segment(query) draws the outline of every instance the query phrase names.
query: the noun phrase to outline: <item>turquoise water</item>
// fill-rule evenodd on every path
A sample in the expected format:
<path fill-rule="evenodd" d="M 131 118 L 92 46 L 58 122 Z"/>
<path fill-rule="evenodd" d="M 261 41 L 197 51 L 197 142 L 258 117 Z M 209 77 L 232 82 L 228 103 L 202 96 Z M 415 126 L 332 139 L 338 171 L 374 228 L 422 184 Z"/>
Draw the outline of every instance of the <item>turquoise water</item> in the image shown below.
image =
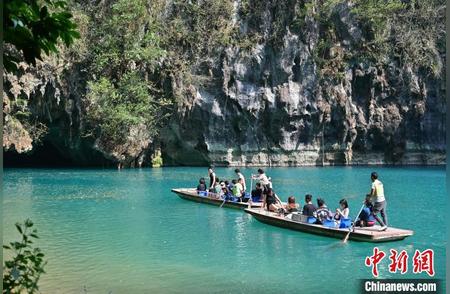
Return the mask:
<path fill-rule="evenodd" d="M 48 259 L 47 272 L 41 279 L 41 293 L 182 293 L 231 292 L 260 293 L 303 292 L 318 293 L 320 288 L 325 292 L 358 293 L 358 278 L 371 278 L 371 269 L 364 266 L 364 258 L 371 254 L 374 244 L 351 242 L 342 246 L 339 240 L 282 229 L 260 223 L 244 212 L 187 201 L 170 192 L 170 188 L 195 186 L 199 177 L 206 176 L 206 168 L 160 168 L 162 169 L 110 170 L 45 169 L 6 169 L 4 175 L 3 240 L 7 242 L 16 238 L 13 223 L 29 217 L 34 221 L 41 237 L 39 244 Z M 379 248 L 389 254 L 389 249 L 406 250 L 410 256 L 408 275 L 388 273 L 388 256 L 379 264 L 380 278 L 427 278 L 426 274 L 412 274 L 412 257 L 415 249 L 423 250 L 429 248 L 434 249 L 436 278 L 445 278 L 445 216 L 447 197 L 445 190 L 445 168 L 376 168 L 384 184 L 387 197 L 390 225 L 415 230 L 415 235 L 403 241 L 379 244 Z M 370 188 L 369 175 L 373 168 L 357 167 L 332 167 L 326 168 L 279 168 L 267 169 L 267 174 L 272 177 L 275 190 L 284 200 L 291 194 L 302 200 L 305 193 L 324 197 L 330 208 L 335 209 L 340 198 L 348 197 L 352 216 L 356 214 L 363 197 Z M 234 176 L 233 169 L 217 169 L 217 176 L 229 178 Z M 248 177 L 253 170 L 243 168 L 243 173 Z"/>

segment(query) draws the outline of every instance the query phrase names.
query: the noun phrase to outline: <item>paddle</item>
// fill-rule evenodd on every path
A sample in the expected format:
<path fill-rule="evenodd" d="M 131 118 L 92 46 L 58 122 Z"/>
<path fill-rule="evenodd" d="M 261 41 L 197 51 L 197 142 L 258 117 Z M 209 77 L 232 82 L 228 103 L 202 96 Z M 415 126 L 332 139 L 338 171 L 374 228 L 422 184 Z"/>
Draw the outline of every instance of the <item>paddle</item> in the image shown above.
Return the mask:
<path fill-rule="evenodd" d="M 349 231 L 345 237 L 343 241 L 343 243 L 346 243 L 352 230 L 354 226 L 354 222 L 350 225 Z M 358 218 L 363 209 L 364 209 L 365 205 L 366 204 L 363 204 L 360 210 L 355 218 L 355 223 Z"/>
<path fill-rule="evenodd" d="M 226 199 L 226 195 L 224 195 L 224 199 L 221 205 L 220 206 L 221 209 L 222 207 L 226 201 L 227 197 Z"/>
<path fill-rule="evenodd" d="M 253 179 L 251 176 L 251 180 L 250 193 L 250 197 L 248 201 L 248 206 L 249 210 L 251 208 L 252 200 L 252 189 Z"/>

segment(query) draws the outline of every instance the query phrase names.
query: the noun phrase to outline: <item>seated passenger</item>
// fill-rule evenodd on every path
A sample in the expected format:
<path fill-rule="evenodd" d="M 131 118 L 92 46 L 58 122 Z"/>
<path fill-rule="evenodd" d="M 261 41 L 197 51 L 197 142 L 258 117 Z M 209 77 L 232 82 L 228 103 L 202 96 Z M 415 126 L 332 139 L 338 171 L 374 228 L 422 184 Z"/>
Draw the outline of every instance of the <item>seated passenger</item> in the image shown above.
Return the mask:
<path fill-rule="evenodd" d="M 260 202 L 262 198 L 263 190 L 261 183 L 257 183 L 255 189 L 251 191 L 251 195 L 253 203 L 254 202 Z"/>
<path fill-rule="evenodd" d="M 332 218 L 332 214 L 330 210 L 327 207 L 324 200 L 320 198 L 318 198 L 317 201 L 318 207 L 316 211 L 314 213 L 314 217 L 317 219 L 316 224 L 324 224 L 322 223 L 326 220 L 330 220 Z"/>
<path fill-rule="evenodd" d="M 197 187 L 197 192 L 204 191 L 208 190 L 207 189 L 205 182 L 205 179 L 203 178 L 202 177 L 199 181 L 199 185 Z"/>
<path fill-rule="evenodd" d="M 217 176 L 215 180 L 214 193 L 219 194 L 220 194 L 221 190 L 222 190 L 219 179 Z"/>
<path fill-rule="evenodd" d="M 272 188 L 267 188 L 267 189 L 263 195 L 264 195 L 263 208 L 266 207 L 268 211 L 276 212 L 280 212 L 278 213 L 284 212 L 284 210 L 281 204 L 281 202 L 277 195 L 275 193 Z"/>
<path fill-rule="evenodd" d="M 223 199 L 224 192 L 222 187 L 225 185 L 223 181 L 219 181 L 219 179 L 217 179 L 217 183 L 214 190 L 214 198 L 218 199 L 221 198 Z"/>
<path fill-rule="evenodd" d="M 230 192 L 231 193 L 233 185 L 234 184 L 230 183 L 227 179 L 225 182 L 225 184 L 227 188 Z"/>
<path fill-rule="evenodd" d="M 316 207 L 312 204 L 312 195 L 308 194 L 306 195 L 305 196 L 305 203 L 306 203 L 303 208 L 302 213 L 302 214 L 307 216 L 310 217 L 314 216 L 314 212 L 316 211 Z"/>
<path fill-rule="evenodd" d="M 376 220 L 374 216 L 373 215 L 373 205 L 371 202 L 371 197 L 367 196 L 365 200 L 365 206 L 361 212 L 355 223 L 355 226 L 364 227 L 370 227 L 375 225 Z"/>
<path fill-rule="evenodd" d="M 298 210 L 299 206 L 300 205 L 295 202 L 295 198 L 294 196 L 290 196 L 289 198 L 288 196 L 288 201 L 284 208 L 285 208 L 285 212 L 289 214 L 290 213 L 299 211 Z"/>
<path fill-rule="evenodd" d="M 340 206 L 341 207 L 336 209 L 336 213 L 334 214 L 334 218 L 335 220 L 339 220 L 342 218 L 347 219 L 349 216 L 349 212 L 348 203 L 346 199 L 341 199 L 339 203 Z"/>
<path fill-rule="evenodd" d="M 225 197 L 229 199 L 232 195 L 231 191 L 228 188 L 225 182 L 222 181 L 221 184 L 221 191 L 220 196 L 223 200 L 224 198 Z"/>
<path fill-rule="evenodd" d="M 243 191 L 243 187 L 241 183 L 243 179 L 235 180 L 236 179 L 232 180 L 233 185 L 232 192 L 233 196 L 237 198 L 238 198 L 239 202 L 243 202 L 242 201 L 243 194 L 242 196 Z"/>

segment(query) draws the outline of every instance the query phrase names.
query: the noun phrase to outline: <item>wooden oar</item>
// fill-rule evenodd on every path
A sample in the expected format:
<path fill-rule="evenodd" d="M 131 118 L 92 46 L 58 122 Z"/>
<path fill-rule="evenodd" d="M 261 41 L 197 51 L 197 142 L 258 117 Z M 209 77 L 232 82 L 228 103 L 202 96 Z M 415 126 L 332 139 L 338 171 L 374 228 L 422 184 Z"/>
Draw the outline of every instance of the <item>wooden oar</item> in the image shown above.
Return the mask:
<path fill-rule="evenodd" d="M 226 201 L 226 197 L 228 196 L 224 195 L 224 199 L 221 205 L 220 206 L 221 209 L 222 207 Z"/>
<path fill-rule="evenodd" d="M 251 208 L 252 200 L 252 189 L 253 179 L 251 176 L 251 180 L 250 193 L 250 197 L 248 201 L 248 206 L 249 210 Z"/>
<path fill-rule="evenodd" d="M 363 209 L 364 209 L 365 205 L 366 204 L 363 204 L 355 219 L 355 220 L 352 224 L 349 229 L 349 231 L 345 237 L 343 241 L 343 243 L 346 243 L 352 230 L 354 226 L 354 224 L 358 218 Z"/>

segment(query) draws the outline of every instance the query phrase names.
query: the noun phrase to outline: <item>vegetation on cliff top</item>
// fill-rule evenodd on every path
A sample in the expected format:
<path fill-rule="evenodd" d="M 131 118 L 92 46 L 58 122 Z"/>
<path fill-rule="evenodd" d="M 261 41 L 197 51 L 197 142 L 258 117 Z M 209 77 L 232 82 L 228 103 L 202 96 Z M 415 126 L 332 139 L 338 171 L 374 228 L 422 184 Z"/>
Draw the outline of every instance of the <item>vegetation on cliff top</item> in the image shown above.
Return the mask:
<path fill-rule="evenodd" d="M 353 3 L 343 0 L 323 0 L 305 3 L 298 12 L 296 23 L 304 24 L 304 19 L 309 16 L 315 18 L 319 24 L 319 41 L 315 51 L 317 64 L 325 72 L 331 72 L 335 75 L 339 74 L 336 70 L 345 63 L 362 62 L 377 65 L 387 64 L 393 61 L 401 67 L 406 65 L 419 68 L 434 76 L 441 76 L 443 67 L 440 55 L 445 52 L 445 0 L 413 0 L 409 1 L 399 0 L 360 0 Z M 361 31 L 362 35 L 359 43 L 353 45 L 351 51 L 345 51 L 342 55 L 329 53 L 338 46 L 343 46 L 339 42 L 339 35 L 339 10 L 342 10 L 342 5 L 349 5 L 356 22 L 352 25 L 357 25 L 356 29 Z"/>
<path fill-rule="evenodd" d="M 88 54 L 86 59 L 90 61 L 89 76 L 85 105 L 86 109 L 85 118 L 88 124 L 88 132 L 101 141 L 103 150 L 109 153 L 117 145 L 127 144 L 130 139 L 128 134 L 136 129 L 145 129 L 150 138 L 156 136 L 163 120 L 169 114 L 171 102 L 152 78 L 161 66 L 161 58 L 166 55 L 166 51 L 161 48 L 155 22 L 149 11 L 147 1 L 141 0 L 120 0 L 105 10 L 101 16 L 91 15 L 92 22 L 96 23 L 89 34 L 87 48 Z"/>

